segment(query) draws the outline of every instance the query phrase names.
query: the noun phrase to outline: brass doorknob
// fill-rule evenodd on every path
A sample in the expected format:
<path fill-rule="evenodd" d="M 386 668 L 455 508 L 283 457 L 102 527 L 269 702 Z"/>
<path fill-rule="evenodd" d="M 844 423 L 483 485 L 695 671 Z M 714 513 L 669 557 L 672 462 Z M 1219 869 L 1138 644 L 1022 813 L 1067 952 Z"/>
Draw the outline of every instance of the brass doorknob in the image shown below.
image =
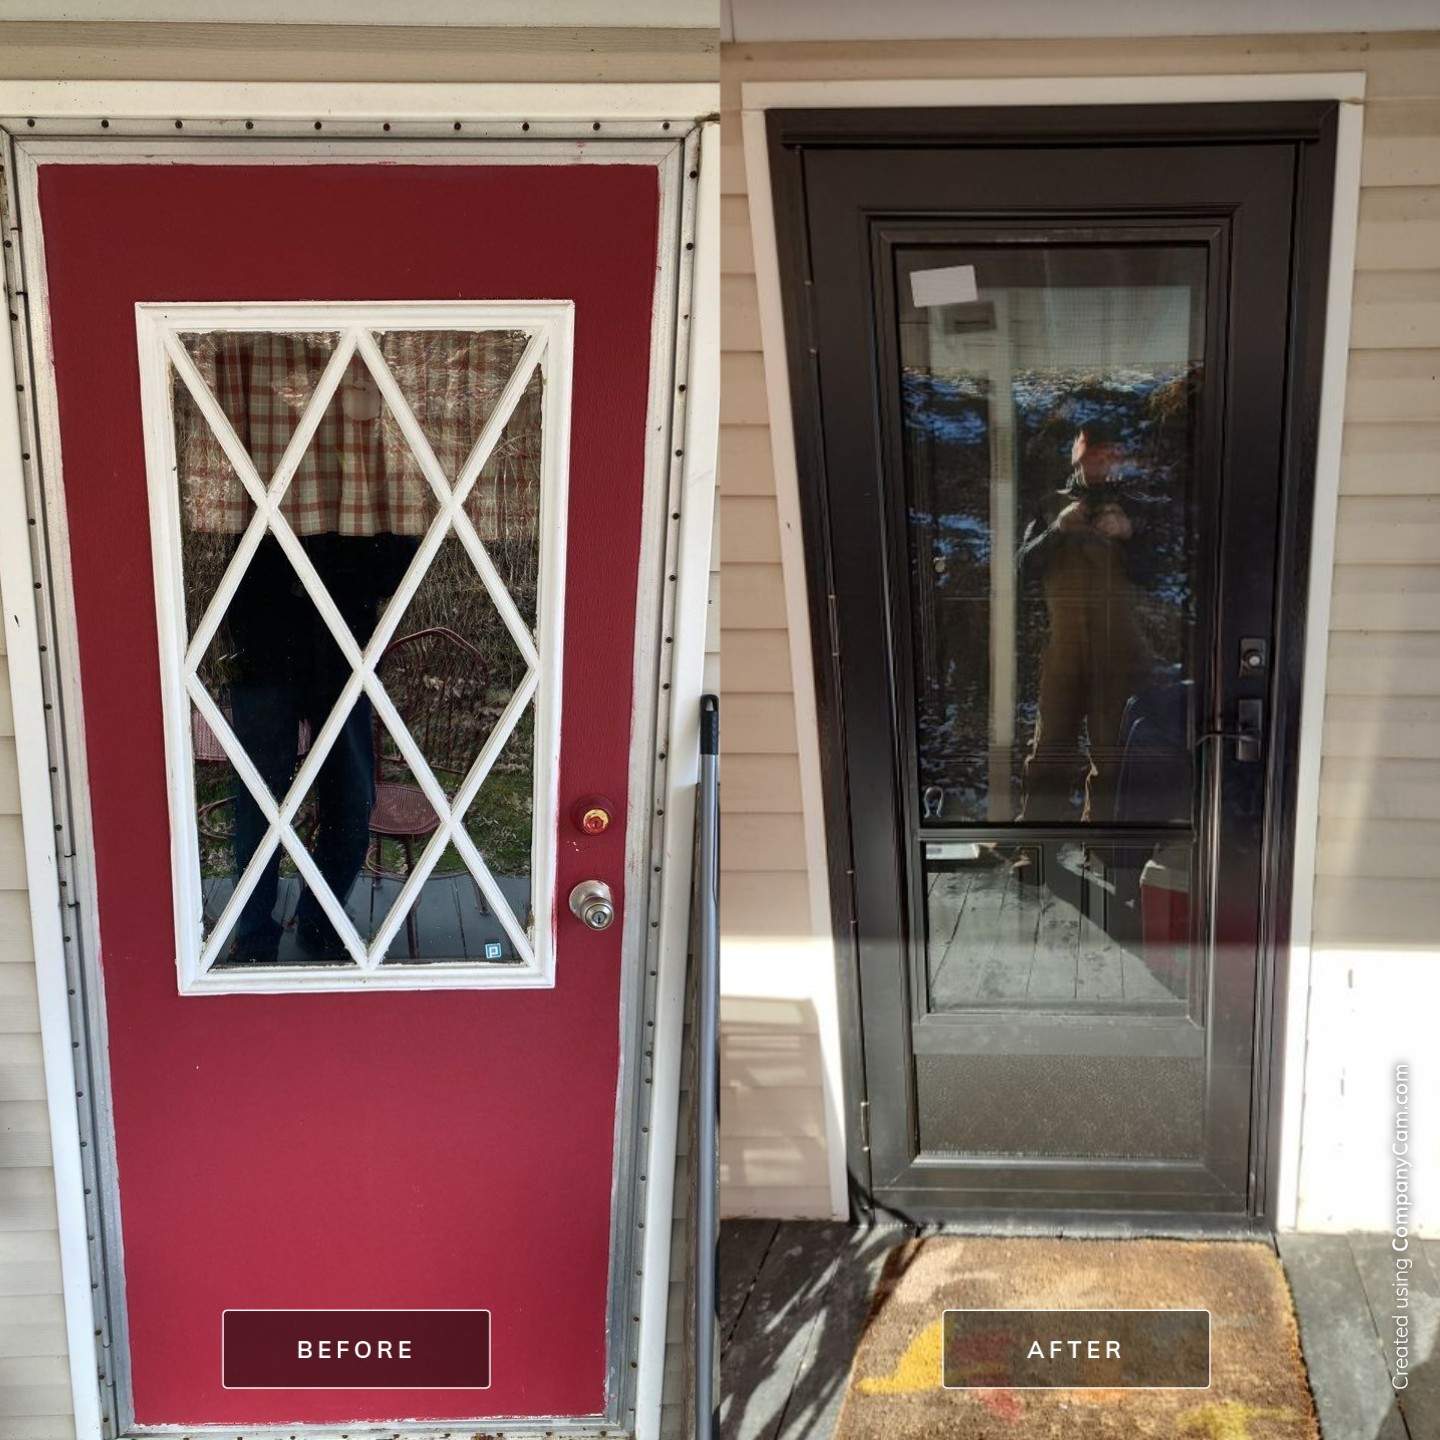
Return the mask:
<path fill-rule="evenodd" d="M 587 880 L 575 886 L 570 893 L 569 906 L 573 914 L 587 927 L 596 931 L 604 931 L 610 927 L 616 917 L 616 909 L 611 890 L 605 882 L 597 880 Z"/>

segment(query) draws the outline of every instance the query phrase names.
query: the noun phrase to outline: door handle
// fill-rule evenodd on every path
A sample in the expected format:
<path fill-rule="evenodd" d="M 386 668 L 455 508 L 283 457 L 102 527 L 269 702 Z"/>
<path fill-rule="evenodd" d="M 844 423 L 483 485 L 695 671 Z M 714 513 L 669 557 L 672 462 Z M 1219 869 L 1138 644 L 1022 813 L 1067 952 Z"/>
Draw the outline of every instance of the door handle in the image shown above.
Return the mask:
<path fill-rule="evenodd" d="M 1236 729 L 1208 731 L 1201 734 L 1195 742 L 1196 748 L 1210 740 L 1233 740 L 1236 746 L 1235 758 L 1238 763 L 1258 763 L 1263 756 L 1264 701 L 1257 698 L 1242 698 L 1236 702 Z"/>
<path fill-rule="evenodd" d="M 1263 749 L 1264 701 L 1258 698 L 1243 698 L 1237 701 L 1237 718 L 1236 761 L 1244 763 L 1257 763 L 1261 760 Z"/>
<path fill-rule="evenodd" d="M 597 880 L 587 880 L 575 886 L 569 897 L 569 907 L 574 915 L 591 930 L 602 931 L 610 927 L 616 916 L 616 909 L 611 890 L 605 882 Z"/>

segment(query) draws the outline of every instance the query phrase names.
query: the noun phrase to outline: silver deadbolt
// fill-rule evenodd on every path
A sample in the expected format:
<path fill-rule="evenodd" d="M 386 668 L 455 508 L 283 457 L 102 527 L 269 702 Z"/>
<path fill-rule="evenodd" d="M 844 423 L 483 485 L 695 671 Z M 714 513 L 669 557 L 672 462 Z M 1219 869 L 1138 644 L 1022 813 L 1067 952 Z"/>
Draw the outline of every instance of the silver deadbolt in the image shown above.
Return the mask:
<path fill-rule="evenodd" d="M 587 880 L 575 886 L 570 893 L 569 904 L 572 913 L 589 928 L 596 931 L 603 931 L 609 928 L 615 919 L 616 909 L 611 890 L 605 882 L 598 880 Z"/>

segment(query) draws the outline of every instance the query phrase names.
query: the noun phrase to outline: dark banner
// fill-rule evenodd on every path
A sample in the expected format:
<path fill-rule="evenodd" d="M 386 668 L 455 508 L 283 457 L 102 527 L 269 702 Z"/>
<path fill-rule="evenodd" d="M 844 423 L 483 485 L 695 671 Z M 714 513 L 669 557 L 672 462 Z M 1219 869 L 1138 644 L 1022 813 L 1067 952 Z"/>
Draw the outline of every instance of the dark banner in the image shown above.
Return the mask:
<path fill-rule="evenodd" d="M 226 1389 L 363 1389 L 481 1389 L 490 1387 L 490 1311 L 482 1309 L 414 1310 L 242 1310 L 225 1310 L 222 1319 L 222 1383 Z"/>
<path fill-rule="evenodd" d="M 1204 1310 L 947 1310 L 944 1315 L 943 1384 L 949 1388 L 1208 1388 L 1210 1381 L 1210 1314 Z"/>

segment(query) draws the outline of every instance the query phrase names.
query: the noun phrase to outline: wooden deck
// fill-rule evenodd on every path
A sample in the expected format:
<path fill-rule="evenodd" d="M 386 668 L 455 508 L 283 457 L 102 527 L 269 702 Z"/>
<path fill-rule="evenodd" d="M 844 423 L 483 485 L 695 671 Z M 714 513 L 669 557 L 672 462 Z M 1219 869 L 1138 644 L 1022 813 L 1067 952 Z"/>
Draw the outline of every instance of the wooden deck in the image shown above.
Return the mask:
<path fill-rule="evenodd" d="M 1389 1382 L 1393 1357 L 1395 1297 L 1392 1285 L 1396 1260 L 1388 1234 L 1281 1235 L 1278 1247 L 1291 1285 L 1311 1385 L 1326 1440 L 1440 1440 L 1440 1239 L 1411 1240 L 1411 1367 L 1409 1388 L 1397 1393 Z"/>
<path fill-rule="evenodd" d="M 862 1230 L 839 1222 L 779 1222 L 767 1220 L 732 1220 L 722 1224 L 718 1255 L 718 1326 L 721 1361 L 721 1440 L 828 1440 L 835 1427 L 853 1351 L 862 1331 L 885 1255 L 909 1233 L 900 1226 Z"/>
<path fill-rule="evenodd" d="M 886 1252 L 912 1233 L 900 1226 L 864 1230 L 838 1222 L 725 1221 L 719 1244 L 719 1315 L 722 1440 L 828 1440 L 835 1428 L 852 1354 L 862 1331 Z M 1417 1242 L 1412 1272 L 1412 1377 L 1409 1389 L 1398 1395 L 1390 1387 L 1387 1346 L 1391 1338 L 1393 1260 L 1387 1235 L 1293 1235 L 1281 1237 L 1279 1250 L 1292 1286 L 1307 1365 L 1325 1440 L 1440 1440 L 1440 1240 Z"/>

